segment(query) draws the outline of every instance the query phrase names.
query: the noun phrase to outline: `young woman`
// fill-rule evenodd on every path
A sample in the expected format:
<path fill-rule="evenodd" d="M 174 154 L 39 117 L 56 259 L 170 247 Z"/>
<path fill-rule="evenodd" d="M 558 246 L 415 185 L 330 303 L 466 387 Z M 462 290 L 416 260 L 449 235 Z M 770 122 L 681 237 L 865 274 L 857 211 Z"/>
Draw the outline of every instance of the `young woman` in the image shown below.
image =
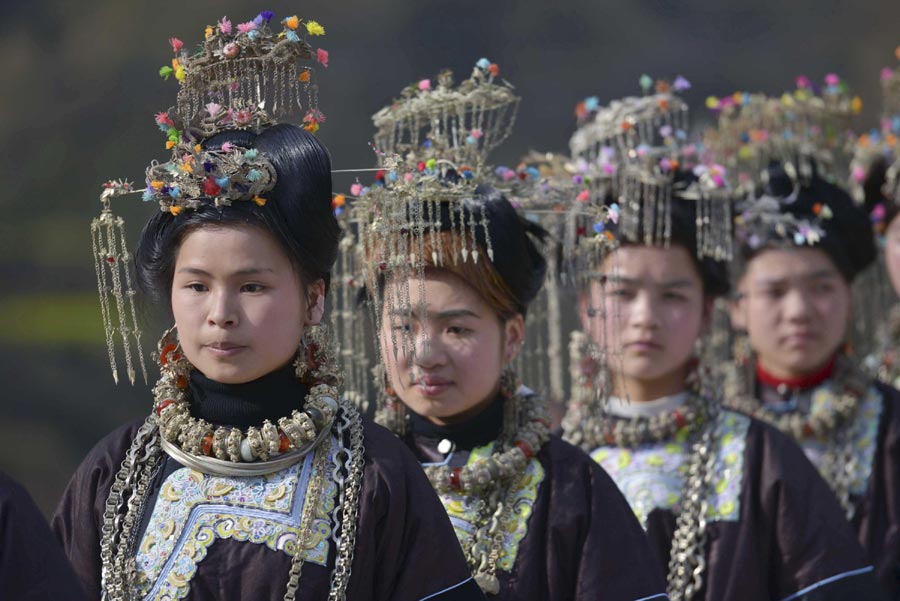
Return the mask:
<path fill-rule="evenodd" d="M 774 425 L 797 440 L 839 499 L 884 587 L 893 595 L 900 593 L 900 539 L 896 534 L 900 525 L 900 483 L 895 472 L 900 443 L 900 393 L 862 373 L 845 350 L 852 309 L 851 286 L 855 277 L 876 258 L 870 221 L 842 189 L 814 175 L 808 182 L 794 183 L 779 166 L 770 167 L 769 194 L 758 200 L 739 220 L 740 258 L 738 293 L 730 311 L 734 328 L 745 331 L 752 351 L 748 363 L 733 372 L 731 405 Z"/>
<path fill-rule="evenodd" d="M 178 332 L 165 335 L 158 350 L 162 376 L 154 389 L 154 410 L 145 422 L 124 425 L 98 443 L 75 473 L 52 523 L 89 597 L 95 599 L 482 599 L 468 572 L 447 517 L 412 454 L 383 428 L 365 422 L 340 396 L 340 373 L 333 348 L 319 326 L 338 245 L 338 227 L 332 212 L 330 157 L 322 144 L 300 126 L 276 124 L 245 97 L 259 94 L 268 68 L 287 69 L 284 56 L 298 50 L 298 18 L 287 18 L 280 36 L 268 28 L 272 13 L 266 13 L 234 30 L 226 20 L 209 29 L 200 54 L 176 59 L 188 110 L 220 81 L 203 68 L 232 69 L 227 93 L 192 122 L 181 113 L 157 116 L 169 129 L 173 160 L 149 167 L 147 197 L 164 208 L 146 223 L 135 257 L 139 285 L 157 305 L 170 310 Z M 222 58 L 243 51 L 253 56 L 249 63 L 218 63 Z M 295 76 L 267 82 L 277 89 L 303 80 Z M 266 51 L 278 47 L 277 62 L 265 63 Z"/>
<path fill-rule="evenodd" d="M 522 347 L 526 309 L 544 280 L 545 262 L 536 244 L 543 232 L 523 220 L 501 194 L 485 186 L 478 188 L 470 201 L 488 224 L 486 233 L 479 227 L 474 241 L 447 227 L 434 238 L 425 234 L 422 249 L 425 260 L 423 275 L 389 275 L 382 287 L 385 297 L 398 297 L 408 290 L 410 311 L 395 311 L 385 301 L 379 338 L 389 387 L 383 419 L 418 456 L 449 515 L 477 581 L 493 599 L 664 599 L 662 582 L 643 533 L 611 479 L 584 454 L 549 432 L 548 413 L 544 401 L 523 385 L 507 367 Z M 439 246 L 446 250 L 461 246 L 480 250 L 481 259 L 432 261 Z M 439 223 L 459 223 L 463 204 L 441 203 Z M 487 237 L 492 241 L 493 259 L 488 259 Z"/>
<path fill-rule="evenodd" d="M 717 392 L 704 374 L 710 368 L 696 349 L 710 322 L 713 299 L 729 289 L 723 265 L 708 258 L 698 259 L 695 202 L 701 190 L 693 174 L 679 173 L 672 184 L 661 184 L 658 176 L 645 179 L 669 187 L 670 209 L 651 215 L 641 213 L 637 230 L 642 233 L 647 219 L 669 221 L 669 235 L 663 239 L 625 234 L 611 221 L 601 235 L 613 228 L 618 245 L 601 253 L 585 252 L 586 271 L 579 307 L 583 329 L 573 342 L 573 406 L 563 425 L 568 438 L 590 452 L 619 485 L 645 529 L 668 576 L 668 594 L 672 599 L 749 600 L 878 598 L 877 586 L 855 538 L 827 487 L 793 441 L 764 424 L 720 407 Z M 641 206 L 625 197 L 626 206 Z"/>

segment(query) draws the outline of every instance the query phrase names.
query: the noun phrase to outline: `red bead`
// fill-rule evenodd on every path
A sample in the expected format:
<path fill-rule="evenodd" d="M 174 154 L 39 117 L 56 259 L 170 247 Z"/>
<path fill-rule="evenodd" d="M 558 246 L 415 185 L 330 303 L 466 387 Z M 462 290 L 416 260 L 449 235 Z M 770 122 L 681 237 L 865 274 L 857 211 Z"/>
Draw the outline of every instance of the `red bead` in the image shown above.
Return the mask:
<path fill-rule="evenodd" d="M 804 437 L 809 438 L 810 438 L 814 436 L 814 431 L 810 424 L 807 422 L 803 424 L 802 431 Z"/>
<path fill-rule="evenodd" d="M 606 444 L 610 446 L 614 446 L 615 444 L 615 438 L 612 432 L 609 431 L 605 432 L 604 437 Z"/>
<path fill-rule="evenodd" d="M 207 177 L 203 182 L 202 187 L 204 194 L 211 197 L 218 195 L 221 189 L 217 184 L 211 177 Z"/>
<path fill-rule="evenodd" d="M 213 455 L 213 433 L 207 433 L 204 437 L 202 441 L 201 449 L 204 455 L 209 456 Z"/>
<path fill-rule="evenodd" d="M 461 489 L 461 484 L 460 480 L 461 468 L 452 468 L 450 475 L 450 486 L 458 490 Z"/>
<path fill-rule="evenodd" d="M 683 416 L 680 411 L 676 410 L 673 413 L 673 417 L 679 429 L 685 428 L 686 422 Z"/>
<path fill-rule="evenodd" d="M 176 387 L 180 389 L 186 389 L 188 386 L 188 382 L 187 378 L 183 375 L 179 375 L 176 379 Z"/>
<path fill-rule="evenodd" d="M 533 452 L 531 448 L 528 444 L 521 440 L 515 442 L 515 446 L 519 448 L 522 451 L 526 458 L 530 460 L 533 456 Z"/>
<path fill-rule="evenodd" d="M 176 402 L 172 399 L 168 399 L 163 401 L 157 405 L 156 410 L 157 415 L 160 415 L 163 410 L 170 405 L 174 404 Z"/>
<path fill-rule="evenodd" d="M 112 264 L 116 262 L 115 256 L 109 255 L 106 259 L 108 263 Z"/>
<path fill-rule="evenodd" d="M 177 349 L 177 344 L 171 343 L 166 345 L 161 349 L 160 354 L 160 362 L 163 366 L 167 365 L 170 359 L 169 355 Z M 176 357 L 171 357 L 172 360 L 178 360 L 174 358 Z"/>
<path fill-rule="evenodd" d="M 291 444 L 290 440 L 284 432 L 279 428 L 278 432 L 279 434 L 279 453 L 285 453 L 290 448 Z"/>

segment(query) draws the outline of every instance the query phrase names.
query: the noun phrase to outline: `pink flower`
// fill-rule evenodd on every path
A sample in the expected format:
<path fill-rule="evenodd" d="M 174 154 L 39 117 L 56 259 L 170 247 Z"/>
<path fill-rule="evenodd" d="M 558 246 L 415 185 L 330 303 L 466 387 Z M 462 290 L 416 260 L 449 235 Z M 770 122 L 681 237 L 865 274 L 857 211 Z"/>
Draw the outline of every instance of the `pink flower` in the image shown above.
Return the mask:
<path fill-rule="evenodd" d="M 885 68 L 882 68 L 880 73 L 880 77 L 882 81 L 890 80 L 891 79 L 893 75 L 893 71 L 888 67 L 883 67 Z"/>
<path fill-rule="evenodd" d="M 161 126 L 166 125 L 172 127 L 174 126 L 174 122 L 172 120 L 169 116 L 167 112 L 160 112 L 155 115 L 155 120 L 156 124 Z"/>
<path fill-rule="evenodd" d="M 232 143 L 230 142 L 226 142 L 221 145 L 221 150 L 226 153 L 231 151 L 234 147 Z"/>
<path fill-rule="evenodd" d="M 183 42 L 177 38 L 173 37 L 169 39 L 169 40 L 174 52 L 177 53 L 180 51 L 183 46 Z"/>
<path fill-rule="evenodd" d="M 251 22 L 240 23 L 237 27 L 240 33 L 248 33 L 256 29 L 256 23 L 249 21 Z"/>
<path fill-rule="evenodd" d="M 865 179 L 866 174 L 864 169 L 861 167 L 855 167 L 852 171 L 852 175 L 854 180 L 859 183 L 862 183 Z"/>
<path fill-rule="evenodd" d="M 219 104 L 210 102 L 204 107 L 212 118 L 218 115 L 222 108 Z"/>
<path fill-rule="evenodd" d="M 350 192 L 352 196 L 359 196 L 361 192 L 362 188 L 362 184 L 356 183 L 350 186 Z"/>
<path fill-rule="evenodd" d="M 325 67 L 328 67 L 329 54 L 327 50 L 321 49 L 317 49 L 317 61 Z"/>
<path fill-rule="evenodd" d="M 225 35 L 231 35 L 232 31 L 232 25 L 231 21 L 226 18 L 228 17 L 224 17 L 218 22 L 218 27 L 221 33 Z"/>
<path fill-rule="evenodd" d="M 470 135 L 476 140 L 480 139 L 483 135 L 483 131 L 482 130 L 477 128 L 473 128 L 470 132 Z"/>
<path fill-rule="evenodd" d="M 406 173 L 404 176 L 404 180 L 407 184 L 411 182 L 413 178 L 413 175 L 410 173 Z"/>
<path fill-rule="evenodd" d="M 237 127 L 245 127 L 251 123 L 253 115 L 251 111 L 247 109 L 240 109 L 242 110 L 235 111 L 232 115 L 234 123 Z"/>
<path fill-rule="evenodd" d="M 418 89 L 421 91 L 427 91 L 431 90 L 431 83 L 429 79 L 423 79 L 419 81 L 418 85 Z"/>
<path fill-rule="evenodd" d="M 830 86 L 837 86 L 840 82 L 840 77 L 834 73 L 830 73 L 825 76 L 825 83 Z"/>
<path fill-rule="evenodd" d="M 223 55 L 228 58 L 235 58 L 240 52 L 240 46 L 234 42 L 230 42 L 223 47 L 222 52 Z"/>
<path fill-rule="evenodd" d="M 801 75 L 796 78 L 796 87 L 802 89 L 810 88 L 811 84 L 809 78 L 804 75 Z"/>

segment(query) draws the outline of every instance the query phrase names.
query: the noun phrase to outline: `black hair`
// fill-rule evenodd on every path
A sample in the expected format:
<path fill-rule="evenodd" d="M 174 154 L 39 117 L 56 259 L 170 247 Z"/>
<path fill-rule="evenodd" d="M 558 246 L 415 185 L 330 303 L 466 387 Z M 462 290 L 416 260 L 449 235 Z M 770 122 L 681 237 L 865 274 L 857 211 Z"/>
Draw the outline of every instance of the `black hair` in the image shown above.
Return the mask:
<path fill-rule="evenodd" d="M 476 188 L 476 194 L 482 204 L 485 217 L 488 221 L 488 231 L 493 251 L 493 265 L 511 291 L 523 316 L 528 306 L 535 298 L 543 285 L 547 268 L 546 259 L 536 243 L 543 244 L 548 234 L 541 226 L 520 216 L 510 202 L 501 192 L 489 185 L 483 184 Z M 486 248 L 483 228 L 476 228 L 476 238 L 480 247 Z"/>
<path fill-rule="evenodd" d="M 154 304 L 169 307 L 174 267 L 179 247 L 187 234 L 201 227 L 247 225 L 259 227 L 272 234 L 286 252 L 305 285 L 322 278 L 327 291 L 330 280 L 330 273 L 338 251 L 339 227 L 332 210 L 331 161 L 327 150 L 316 137 L 294 124 L 277 124 L 257 134 L 246 130 L 231 130 L 214 135 L 201 143 L 205 149 L 217 149 L 227 142 L 245 148 L 255 148 L 265 155 L 275 168 L 277 179 L 275 187 L 263 196 L 268 200 L 263 207 L 249 201 L 235 201 L 232 205 L 216 207 L 210 198 L 196 210 L 186 210 L 178 216 L 160 211 L 150 219 L 144 227 L 135 253 L 135 263 L 138 287 Z"/>
<path fill-rule="evenodd" d="M 477 225 L 474 229 L 476 243 L 484 260 L 489 260 L 493 270 L 502 281 L 508 294 L 503 294 L 517 313 L 526 315 L 528 306 L 537 295 L 543 284 L 547 268 L 546 260 L 539 246 L 543 244 L 549 233 L 540 226 L 521 217 L 506 197 L 497 189 L 487 184 L 482 184 L 476 187 L 471 198 L 455 202 L 440 201 L 435 205 L 426 202 L 422 208 L 422 220 L 440 222 L 440 232 L 456 231 L 464 218 L 468 225 L 473 218 Z M 362 302 L 373 292 L 366 287 L 360 291 L 357 301 Z M 442 177 L 449 182 L 457 181 L 455 172 L 450 171 Z M 460 271 L 466 272 L 468 277 L 486 277 L 477 275 L 477 270 L 467 270 L 461 266 Z M 492 260 L 487 257 L 488 237 L 493 254 Z M 515 314 L 499 314 L 501 321 L 510 318 Z M 376 286 L 379 291 L 384 289 L 383 280 Z M 481 225 L 483 221 L 487 223 L 487 235 Z M 471 228 L 467 225 L 465 235 L 469 235 Z M 443 268 L 452 269 L 445 261 Z M 432 212 L 437 212 L 436 218 L 432 217 Z M 425 237 L 426 246 L 431 241 Z M 429 253 L 424 258 L 428 262 Z"/>
<path fill-rule="evenodd" d="M 808 248 L 819 249 L 826 254 L 849 283 L 876 259 L 877 252 L 872 225 L 864 209 L 856 205 L 848 193 L 839 186 L 823 179 L 814 169 L 806 180 L 797 186 L 780 163 L 771 163 L 768 168 L 768 182 L 765 190 L 768 195 L 781 199 L 779 206 L 782 213 L 791 214 L 796 218 L 817 221 L 824 233 L 820 240 Z M 745 266 L 755 255 L 769 247 L 765 245 L 754 247 L 747 241 L 738 246 L 739 263 Z M 826 205 L 832 214 L 827 218 L 820 218 L 821 211 Z"/>

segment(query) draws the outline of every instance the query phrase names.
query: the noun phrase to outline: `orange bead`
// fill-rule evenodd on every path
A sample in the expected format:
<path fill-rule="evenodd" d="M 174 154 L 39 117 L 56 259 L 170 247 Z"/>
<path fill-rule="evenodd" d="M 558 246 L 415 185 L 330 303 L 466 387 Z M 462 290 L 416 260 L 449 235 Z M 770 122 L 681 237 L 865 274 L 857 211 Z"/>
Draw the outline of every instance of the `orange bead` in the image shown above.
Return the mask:
<path fill-rule="evenodd" d="M 213 455 L 213 433 L 209 433 L 204 436 L 201 447 L 201 449 L 204 455 L 209 456 Z"/>
<path fill-rule="evenodd" d="M 163 410 L 167 407 L 175 403 L 174 399 L 168 399 L 163 401 L 157 405 L 156 410 L 157 415 L 160 415 Z"/>
<path fill-rule="evenodd" d="M 290 448 L 291 444 L 290 440 L 284 432 L 279 428 L 278 432 L 279 434 L 279 453 L 285 453 Z"/>

